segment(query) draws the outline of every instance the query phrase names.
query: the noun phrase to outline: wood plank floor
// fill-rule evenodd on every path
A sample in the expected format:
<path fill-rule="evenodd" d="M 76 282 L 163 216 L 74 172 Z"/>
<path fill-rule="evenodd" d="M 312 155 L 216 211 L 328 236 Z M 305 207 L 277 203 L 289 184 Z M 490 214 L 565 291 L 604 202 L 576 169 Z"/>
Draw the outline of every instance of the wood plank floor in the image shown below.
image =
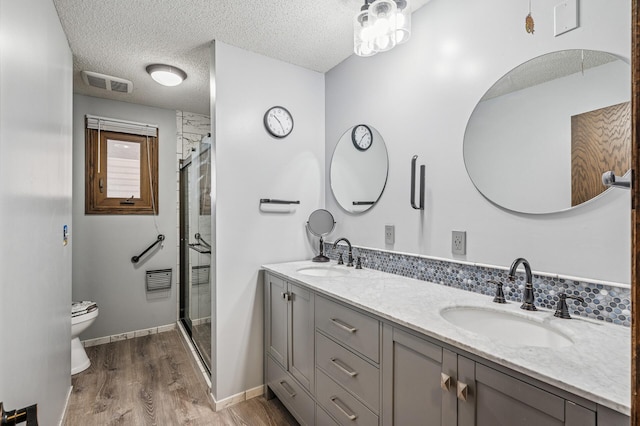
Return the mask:
<path fill-rule="evenodd" d="M 217 412 L 213 411 L 209 402 L 207 387 L 177 330 L 87 348 L 87 353 L 92 363 L 90 368 L 72 378 L 73 389 L 65 420 L 65 426 L 112 425 L 246 425 L 252 426 L 273 425 L 298 425 L 295 420 L 276 398 L 269 401 L 261 396 Z"/>

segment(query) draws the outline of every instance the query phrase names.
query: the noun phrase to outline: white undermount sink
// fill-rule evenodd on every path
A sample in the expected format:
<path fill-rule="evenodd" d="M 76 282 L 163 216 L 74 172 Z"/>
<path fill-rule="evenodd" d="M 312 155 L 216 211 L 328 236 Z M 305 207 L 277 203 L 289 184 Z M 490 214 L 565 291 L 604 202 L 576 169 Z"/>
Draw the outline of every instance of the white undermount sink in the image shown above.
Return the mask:
<path fill-rule="evenodd" d="M 454 307 L 443 309 L 440 313 L 443 318 L 454 325 L 467 330 L 502 342 L 510 346 L 524 346 L 547 347 L 567 347 L 573 345 L 573 341 L 559 331 L 543 323 L 510 312 L 493 309 L 476 307 Z"/>
<path fill-rule="evenodd" d="M 312 266 L 298 269 L 297 272 L 301 274 L 309 276 L 322 277 L 332 277 L 343 276 L 349 274 L 349 272 L 347 269 L 339 268 L 331 266 Z"/>

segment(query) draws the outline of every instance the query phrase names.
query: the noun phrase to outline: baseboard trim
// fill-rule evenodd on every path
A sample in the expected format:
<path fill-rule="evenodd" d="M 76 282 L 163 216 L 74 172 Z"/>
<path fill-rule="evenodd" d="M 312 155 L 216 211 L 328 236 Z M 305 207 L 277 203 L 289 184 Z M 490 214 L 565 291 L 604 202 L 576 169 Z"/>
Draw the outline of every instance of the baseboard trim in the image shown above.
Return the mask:
<path fill-rule="evenodd" d="M 246 400 L 252 399 L 256 397 L 260 396 L 264 394 L 264 385 L 260 385 L 260 386 L 250 389 L 246 391 Z"/>
<path fill-rule="evenodd" d="M 88 339 L 81 342 L 84 347 L 89 347 L 125 340 L 143 336 L 155 334 L 173 330 L 176 328 L 176 323 L 166 325 L 122 333 L 114 335 L 91 339 Z"/>
<path fill-rule="evenodd" d="M 261 385 L 223 399 L 218 402 L 213 395 L 211 395 L 214 405 L 214 411 L 219 411 L 223 409 L 227 408 L 245 401 L 263 395 L 264 391 L 264 385 Z"/>
<path fill-rule="evenodd" d="M 65 424 L 70 398 L 72 392 L 73 386 L 70 386 L 68 390 L 64 407 L 58 426 L 62 426 Z"/>

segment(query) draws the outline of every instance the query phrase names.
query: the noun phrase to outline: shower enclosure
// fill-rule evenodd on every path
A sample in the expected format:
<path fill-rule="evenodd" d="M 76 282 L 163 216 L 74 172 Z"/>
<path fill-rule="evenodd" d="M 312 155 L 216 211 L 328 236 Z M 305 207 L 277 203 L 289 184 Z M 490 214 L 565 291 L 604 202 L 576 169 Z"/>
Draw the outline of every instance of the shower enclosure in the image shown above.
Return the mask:
<path fill-rule="evenodd" d="M 181 161 L 180 174 L 180 293 L 180 319 L 192 340 L 207 369 L 211 370 L 211 277 L 212 273 L 211 190 L 211 138 L 209 134 L 196 146 L 192 148 L 189 156 Z"/>

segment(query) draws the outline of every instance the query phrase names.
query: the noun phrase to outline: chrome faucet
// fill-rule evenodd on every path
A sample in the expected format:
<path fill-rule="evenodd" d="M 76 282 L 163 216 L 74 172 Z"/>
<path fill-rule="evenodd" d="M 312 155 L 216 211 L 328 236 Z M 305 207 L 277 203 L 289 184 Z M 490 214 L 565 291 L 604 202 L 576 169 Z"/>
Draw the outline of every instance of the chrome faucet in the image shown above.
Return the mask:
<path fill-rule="evenodd" d="M 348 261 L 347 266 L 349 267 L 353 267 L 353 261 L 354 259 L 352 253 L 352 246 L 348 239 L 347 239 L 343 237 L 335 241 L 333 245 L 333 247 L 334 251 L 337 247 L 337 244 L 342 241 L 346 242 L 348 246 Z"/>
<path fill-rule="evenodd" d="M 512 264 L 509 271 L 509 279 L 514 282 L 516 278 L 515 275 L 517 267 L 521 264 L 525 267 L 526 280 L 525 287 L 523 291 L 523 297 L 522 304 L 519 308 L 530 311 L 536 311 L 537 309 L 534 303 L 534 297 L 532 279 L 532 275 L 531 268 L 529 263 L 526 259 L 522 258 L 517 258 Z"/>

